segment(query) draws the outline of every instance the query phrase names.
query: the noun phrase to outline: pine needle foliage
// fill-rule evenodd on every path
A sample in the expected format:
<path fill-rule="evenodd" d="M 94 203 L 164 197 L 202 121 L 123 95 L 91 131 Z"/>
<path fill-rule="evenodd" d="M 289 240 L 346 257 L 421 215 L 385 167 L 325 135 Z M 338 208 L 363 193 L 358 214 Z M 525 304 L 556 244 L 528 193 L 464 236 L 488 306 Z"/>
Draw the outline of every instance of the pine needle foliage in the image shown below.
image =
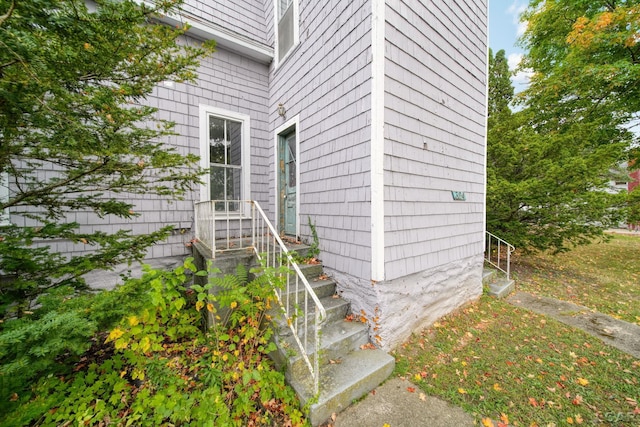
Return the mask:
<path fill-rule="evenodd" d="M 199 180 L 200 173 L 197 156 L 168 148 L 165 141 L 175 135 L 173 123 L 156 117 L 157 110 L 144 101 L 162 81 L 194 82 L 199 58 L 213 51 L 213 42 L 202 45 L 180 42 L 189 27 L 177 28 L 161 24 L 154 17 L 173 12 L 181 3 L 172 1 L 140 2 L 129 0 L 103 0 L 92 2 L 81 0 L 0 0 L 0 185 L 8 186 L 8 197 L 0 198 L 0 270 L 9 280 L 0 281 L 0 317 L 21 316 L 32 307 L 38 296 L 60 286 L 70 286 L 78 290 L 87 289 L 81 275 L 94 269 L 108 269 L 120 263 L 143 258 L 149 246 L 167 237 L 173 226 L 168 226 L 145 235 L 134 235 L 124 227 L 113 232 L 95 231 L 79 227 L 84 218 L 97 218 L 113 224 L 125 222 L 138 216 L 131 201 L 135 195 L 154 195 L 170 200 L 182 199 Z M 61 240 L 73 245 L 75 255 L 70 257 L 59 253 L 51 243 Z"/>

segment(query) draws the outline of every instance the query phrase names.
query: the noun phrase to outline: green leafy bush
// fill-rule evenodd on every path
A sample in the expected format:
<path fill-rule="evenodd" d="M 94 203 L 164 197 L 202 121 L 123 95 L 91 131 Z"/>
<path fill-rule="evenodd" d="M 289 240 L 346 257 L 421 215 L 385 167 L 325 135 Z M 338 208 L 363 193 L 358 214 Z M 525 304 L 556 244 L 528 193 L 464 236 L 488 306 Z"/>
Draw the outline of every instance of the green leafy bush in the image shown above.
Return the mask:
<path fill-rule="evenodd" d="M 283 374 L 274 369 L 266 354 L 274 349 L 269 340 L 273 332 L 266 324 L 266 312 L 274 301 L 273 285 L 281 282 L 282 272 L 264 268 L 250 281 L 248 272 L 240 266 L 235 276 L 211 277 L 206 285 L 191 284 L 195 275 L 208 276 L 208 272 L 198 272 L 190 258 L 181 267 L 169 272 L 147 270 L 141 280 L 127 282 L 122 289 L 97 298 L 89 306 L 75 300 L 72 305 L 86 308 L 69 313 L 85 312 L 96 328 L 107 323 L 109 318 L 91 311 L 98 307 L 108 307 L 117 293 L 137 293 L 131 289 L 144 284 L 149 290 L 136 298 L 137 309 L 128 311 L 110 331 L 97 335 L 89 352 L 78 354 L 65 373 L 61 370 L 41 370 L 39 378 L 31 388 L 23 387 L 24 396 L 5 399 L 10 403 L 0 418 L 0 424 L 13 426 L 32 425 L 61 425 L 65 423 L 89 425 L 111 424 L 145 426 L 170 425 L 303 425 L 305 421 L 294 393 L 285 383 Z M 55 298 L 51 298 L 50 305 L 56 306 Z M 205 319 L 209 319 L 207 328 L 203 328 Z"/>

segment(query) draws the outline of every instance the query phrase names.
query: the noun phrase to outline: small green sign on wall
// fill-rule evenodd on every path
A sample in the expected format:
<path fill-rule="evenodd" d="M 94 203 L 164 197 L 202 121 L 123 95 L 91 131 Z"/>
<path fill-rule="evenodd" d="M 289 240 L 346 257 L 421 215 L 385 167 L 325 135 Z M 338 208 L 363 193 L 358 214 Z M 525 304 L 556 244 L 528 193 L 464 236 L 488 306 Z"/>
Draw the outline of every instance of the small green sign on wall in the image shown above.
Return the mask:
<path fill-rule="evenodd" d="M 466 201 L 466 196 L 465 192 L 457 191 L 451 191 L 453 199 L 453 200 L 458 201 Z"/>

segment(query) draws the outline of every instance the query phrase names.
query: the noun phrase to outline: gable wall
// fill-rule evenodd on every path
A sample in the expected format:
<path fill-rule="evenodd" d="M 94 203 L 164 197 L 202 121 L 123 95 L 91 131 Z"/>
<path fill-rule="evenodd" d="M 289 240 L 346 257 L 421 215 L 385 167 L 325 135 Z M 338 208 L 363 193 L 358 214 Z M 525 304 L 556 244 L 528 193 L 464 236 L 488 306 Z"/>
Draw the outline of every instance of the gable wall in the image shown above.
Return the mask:
<path fill-rule="evenodd" d="M 309 216 L 318 231 L 322 260 L 325 266 L 360 277 L 370 277 L 370 187 L 369 183 L 370 97 L 370 6 L 367 0 L 335 0 L 319 2 L 307 0 L 300 0 L 300 43 L 290 57 L 276 68 L 272 65 L 270 127 L 275 130 L 286 121 L 276 113 L 277 104 L 283 103 L 287 110 L 287 120 L 299 114 L 300 150 L 298 158 L 300 174 L 299 191 L 301 233 L 307 240 L 311 234 L 307 222 Z M 270 188 L 276 189 L 275 173 L 271 172 Z"/>
<path fill-rule="evenodd" d="M 468 0 L 456 3 L 438 0 L 427 3 L 409 0 L 388 3 L 386 11 L 385 114 L 384 190 L 385 208 L 385 278 L 389 280 L 442 265 L 482 253 L 484 236 L 484 183 L 486 52 L 486 2 L 482 0 Z M 451 191 L 465 191 L 467 201 L 453 201 Z"/>

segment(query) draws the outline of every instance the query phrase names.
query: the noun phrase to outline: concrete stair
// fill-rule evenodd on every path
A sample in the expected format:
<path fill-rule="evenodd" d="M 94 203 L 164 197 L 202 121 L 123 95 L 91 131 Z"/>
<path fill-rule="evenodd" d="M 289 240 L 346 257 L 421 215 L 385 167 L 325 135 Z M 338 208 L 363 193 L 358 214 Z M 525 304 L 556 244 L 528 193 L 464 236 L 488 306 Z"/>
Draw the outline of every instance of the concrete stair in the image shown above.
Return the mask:
<path fill-rule="evenodd" d="M 482 279 L 483 285 L 487 286 L 489 295 L 499 298 L 503 298 L 507 296 L 515 290 L 515 281 L 512 279 L 507 279 L 503 273 L 494 268 L 485 266 L 483 272 L 483 277 Z"/>
<path fill-rule="evenodd" d="M 309 418 L 312 425 L 317 426 L 324 422 L 334 413 L 342 411 L 352 403 L 376 387 L 392 373 L 395 362 L 392 356 L 379 349 L 364 349 L 360 347 L 369 347 L 368 326 L 357 321 L 346 321 L 350 307 L 349 303 L 336 295 L 334 280 L 321 278 L 322 270 L 320 265 L 307 266 L 301 264 L 301 269 L 326 310 L 327 318 L 321 326 L 320 349 L 320 393 L 315 400 L 313 379 L 310 374 L 289 327 L 282 320 L 277 323 L 275 338 L 278 349 L 271 357 L 279 368 L 284 369 L 287 380 L 297 393 L 303 406 L 312 401 L 309 407 Z M 309 331 L 309 357 L 312 361 L 319 350 L 315 348 L 314 331 L 311 327 Z M 314 305 L 310 304 L 308 322 L 312 325 Z M 298 322 L 304 321 L 299 317 Z M 304 340 L 303 334 L 299 339 Z"/>
<path fill-rule="evenodd" d="M 333 413 L 338 413 L 382 383 L 394 371 L 395 359 L 380 349 L 370 349 L 368 327 L 356 320 L 346 321 L 351 305 L 336 294 L 336 283 L 323 275 L 322 264 L 298 264 L 326 311 L 327 317 L 321 326 L 320 335 L 320 349 L 315 348 L 315 332 L 313 328 L 315 307 L 310 299 L 306 315 L 308 323 L 308 357 L 313 361 L 319 351 L 320 357 L 320 393 L 315 397 L 313 379 L 296 343 L 291 330 L 276 308 L 270 313 L 273 320 L 275 333 L 273 338 L 278 348 L 270 356 L 278 368 L 284 371 L 287 380 L 296 392 L 303 407 L 308 405 L 309 409 L 308 417 L 314 427 L 326 422 Z M 250 252 L 244 249 L 217 255 L 214 264 L 225 273 L 233 273 L 237 264 L 242 263 L 249 267 L 256 264 Z M 308 246 L 297 244 L 291 248 L 301 257 L 305 257 Z M 301 315 L 296 320 L 301 326 L 305 315 Z M 304 290 L 298 290 L 299 300 L 303 298 Z M 296 298 L 292 290 L 288 298 Z M 305 337 L 301 334 L 300 340 L 304 342 Z"/>

